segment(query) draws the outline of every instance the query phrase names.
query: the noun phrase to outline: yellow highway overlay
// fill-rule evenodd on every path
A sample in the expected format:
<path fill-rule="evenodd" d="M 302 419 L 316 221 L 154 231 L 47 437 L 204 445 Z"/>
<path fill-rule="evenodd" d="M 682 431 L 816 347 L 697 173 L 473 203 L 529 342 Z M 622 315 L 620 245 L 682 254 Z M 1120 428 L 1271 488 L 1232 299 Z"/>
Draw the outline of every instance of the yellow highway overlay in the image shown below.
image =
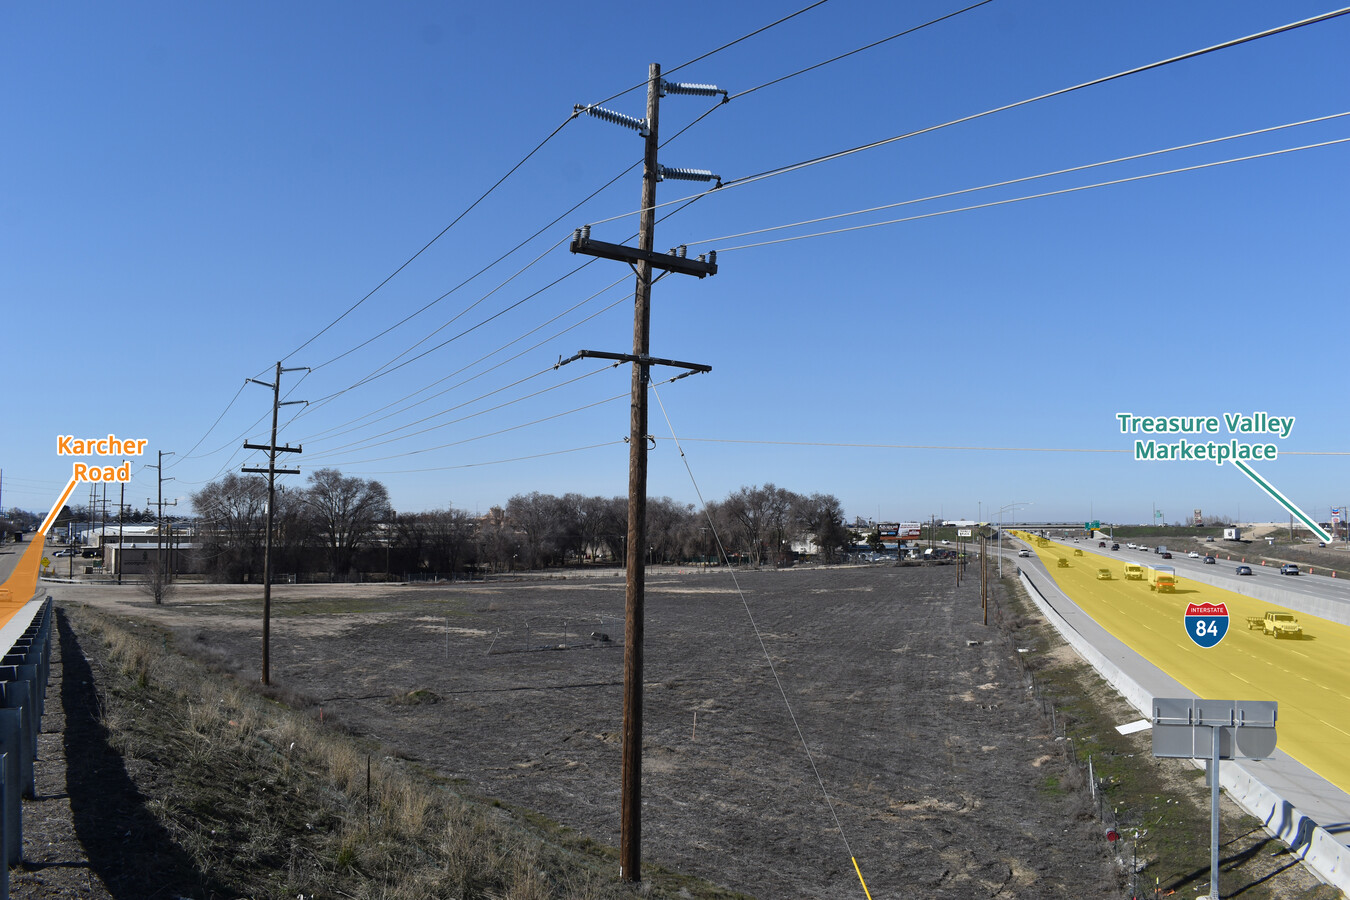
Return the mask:
<path fill-rule="evenodd" d="M 1178 572 L 1178 588 L 1173 594 L 1150 591 L 1148 580 L 1124 581 L 1124 560 L 1087 551 L 1075 557 L 1073 548 L 1054 543 L 1038 548 L 1035 536 L 1018 532 L 1060 587 L 1086 614 L 1136 652 L 1201 698 L 1278 701 L 1278 748 L 1342 789 L 1350 793 L 1350 679 L 1350 627 L 1195 581 Z M 1185 632 L 1184 615 L 1189 603 L 1225 603 L 1229 614 L 1229 631 L 1218 645 L 1209 649 L 1198 647 Z M 1294 613 L 1304 630 L 1303 640 L 1278 639 L 1247 627 L 1246 616 L 1262 616 L 1269 610 Z M 1101 568 L 1110 569 L 1112 580 L 1097 580 Z M 1068 568 L 1057 566 L 1060 558 L 1068 559 Z"/>

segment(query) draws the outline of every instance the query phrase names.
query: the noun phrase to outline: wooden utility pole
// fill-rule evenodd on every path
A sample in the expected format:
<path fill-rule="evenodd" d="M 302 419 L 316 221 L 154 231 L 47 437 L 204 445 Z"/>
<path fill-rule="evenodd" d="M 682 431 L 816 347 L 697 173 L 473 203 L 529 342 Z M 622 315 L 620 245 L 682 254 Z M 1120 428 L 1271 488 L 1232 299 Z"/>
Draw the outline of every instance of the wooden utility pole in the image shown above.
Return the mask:
<path fill-rule="evenodd" d="M 621 774 L 620 878 L 624 881 L 640 882 L 641 832 L 641 760 L 643 697 L 643 659 L 645 572 L 643 558 L 646 545 L 648 398 L 650 331 L 651 262 L 640 258 L 636 264 L 636 275 L 633 355 L 631 378 L 629 493 L 627 537 L 624 671 Z M 645 145 L 638 239 L 638 250 L 649 253 L 653 250 L 656 199 L 659 102 L 661 91 L 660 64 L 652 63 L 649 67 Z"/>
<path fill-rule="evenodd" d="M 279 360 L 276 365 L 274 382 L 270 384 L 253 379 L 248 381 L 273 388 L 274 398 L 272 413 L 271 438 L 269 445 L 243 444 L 246 449 L 267 450 L 269 463 L 267 468 L 241 468 L 242 473 L 268 474 L 268 493 L 264 555 L 264 603 L 262 636 L 263 640 L 261 682 L 265 685 L 270 684 L 270 639 L 271 557 L 275 499 L 275 475 L 280 474 L 299 474 L 299 469 L 277 469 L 276 456 L 278 452 L 302 452 L 301 447 L 276 446 L 279 406 L 307 401 L 290 401 L 284 405 L 280 400 L 279 390 L 282 372 L 300 370 L 298 369 L 283 369 Z"/>
<path fill-rule="evenodd" d="M 163 466 L 162 460 L 167 451 L 159 450 L 157 460 L 157 465 L 153 466 L 157 471 L 157 532 L 157 572 L 155 576 L 158 580 L 154 593 L 154 600 L 157 605 L 161 603 L 165 585 L 168 580 L 167 570 L 169 564 L 165 563 L 164 545 L 165 537 L 164 533 L 163 510 L 165 503 L 163 499 L 162 485 L 164 478 L 162 471 Z M 176 499 L 167 505 L 177 506 Z M 175 455 L 172 451 L 166 455 Z"/>
<path fill-rule="evenodd" d="M 591 240 L 589 225 L 576 229 L 570 251 L 630 263 L 636 273 L 634 337 L 631 355 L 583 350 L 567 360 L 559 360 L 556 368 L 581 358 L 602 358 L 631 363 L 630 449 L 628 515 L 625 553 L 626 571 L 626 606 L 622 738 L 620 877 L 625 882 L 640 882 L 641 812 L 641 776 L 643 656 L 647 486 L 648 420 L 648 391 L 651 366 L 658 365 L 687 369 L 685 375 L 712 370 L 707 365 L 650 357 L 650 303 L 653 268 L 702 277 L 717 273 L 715 253 L 688 260 L 683 247 L 663 255 L 653 252 L 657 181 L 668 179 L 722 182 L 712 171 L 664 168 L 658 162 L 659 99 L 664 93 L 727 97 L 727 92 L 712 85 L 664 82 L 658 64 L 649 65 L 648 93 L 645 119 L 638 119 L 594 105 L 574 107 L 574 115 L 583 112 L 609 122 L 634 129 L 645 138 L 643 176 L 637 247 Z"/>

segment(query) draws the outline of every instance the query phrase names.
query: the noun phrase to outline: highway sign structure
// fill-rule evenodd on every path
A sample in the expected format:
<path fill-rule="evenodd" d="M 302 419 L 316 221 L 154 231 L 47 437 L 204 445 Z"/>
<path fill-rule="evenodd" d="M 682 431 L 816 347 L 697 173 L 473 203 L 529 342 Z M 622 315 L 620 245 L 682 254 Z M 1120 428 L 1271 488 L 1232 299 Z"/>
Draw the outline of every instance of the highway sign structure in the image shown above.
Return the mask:
<path fill-rule="evenodd" d="M 1153 753 L 1154 757 L 1206 759 L 1211 792 L 1211 821 L 1210 900 L 1219 900 L 1219 762 L 1225 759 L 1264 759 L 1273 754 L 1276 744 L 1277 701 L 1243 701 L 1182 698 L 1153 698 Z"/>

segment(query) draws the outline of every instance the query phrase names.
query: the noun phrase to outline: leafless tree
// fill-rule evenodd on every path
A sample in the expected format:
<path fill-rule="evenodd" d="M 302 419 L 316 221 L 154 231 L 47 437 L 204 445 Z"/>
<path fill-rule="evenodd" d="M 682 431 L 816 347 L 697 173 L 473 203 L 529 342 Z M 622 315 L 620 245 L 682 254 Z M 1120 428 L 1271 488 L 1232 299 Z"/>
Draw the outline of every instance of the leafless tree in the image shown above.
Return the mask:
<path fill-rule="evenodd" d="M 373 537 L 377 525 L 390 519 L 393 514 L 386 489 L 380 482 L 342 475 L 337 469 L 320 469 L 310 475 L 304 499 L 314 518 L 315 529 L 329 558 L 330 573 L 335 579 L 344 577 L 350 572 L 356 551 Z"/>
<path fill-rule="evenodd" d="M 216 581 L 239 582 L 261 577 L 265 536 L 267 492 L 267 480 L 261 476 L 232 473 L 192 494 L 192 502 L 201 522 L 201 535 L 210 574 Z"/>

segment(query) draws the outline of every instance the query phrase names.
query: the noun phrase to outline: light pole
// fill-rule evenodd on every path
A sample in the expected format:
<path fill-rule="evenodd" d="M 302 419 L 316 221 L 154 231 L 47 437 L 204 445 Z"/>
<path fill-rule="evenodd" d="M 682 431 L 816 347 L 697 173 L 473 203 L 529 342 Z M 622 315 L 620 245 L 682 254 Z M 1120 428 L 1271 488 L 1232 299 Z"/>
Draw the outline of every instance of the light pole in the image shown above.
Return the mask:
<path fill-rule="evenodd" d="M 998 547 L 998 573 L 1000 580 L 1003 576 L 1002 569 L 1002 562 L 1003 560 L 1001 550 L 1003 531 L 1003 515 L 1004 511 L 1022 506 L 1034 505 L 1030 502 L 1015 502 L 1004 506 L 998 510 L 999 520 Z"/>

